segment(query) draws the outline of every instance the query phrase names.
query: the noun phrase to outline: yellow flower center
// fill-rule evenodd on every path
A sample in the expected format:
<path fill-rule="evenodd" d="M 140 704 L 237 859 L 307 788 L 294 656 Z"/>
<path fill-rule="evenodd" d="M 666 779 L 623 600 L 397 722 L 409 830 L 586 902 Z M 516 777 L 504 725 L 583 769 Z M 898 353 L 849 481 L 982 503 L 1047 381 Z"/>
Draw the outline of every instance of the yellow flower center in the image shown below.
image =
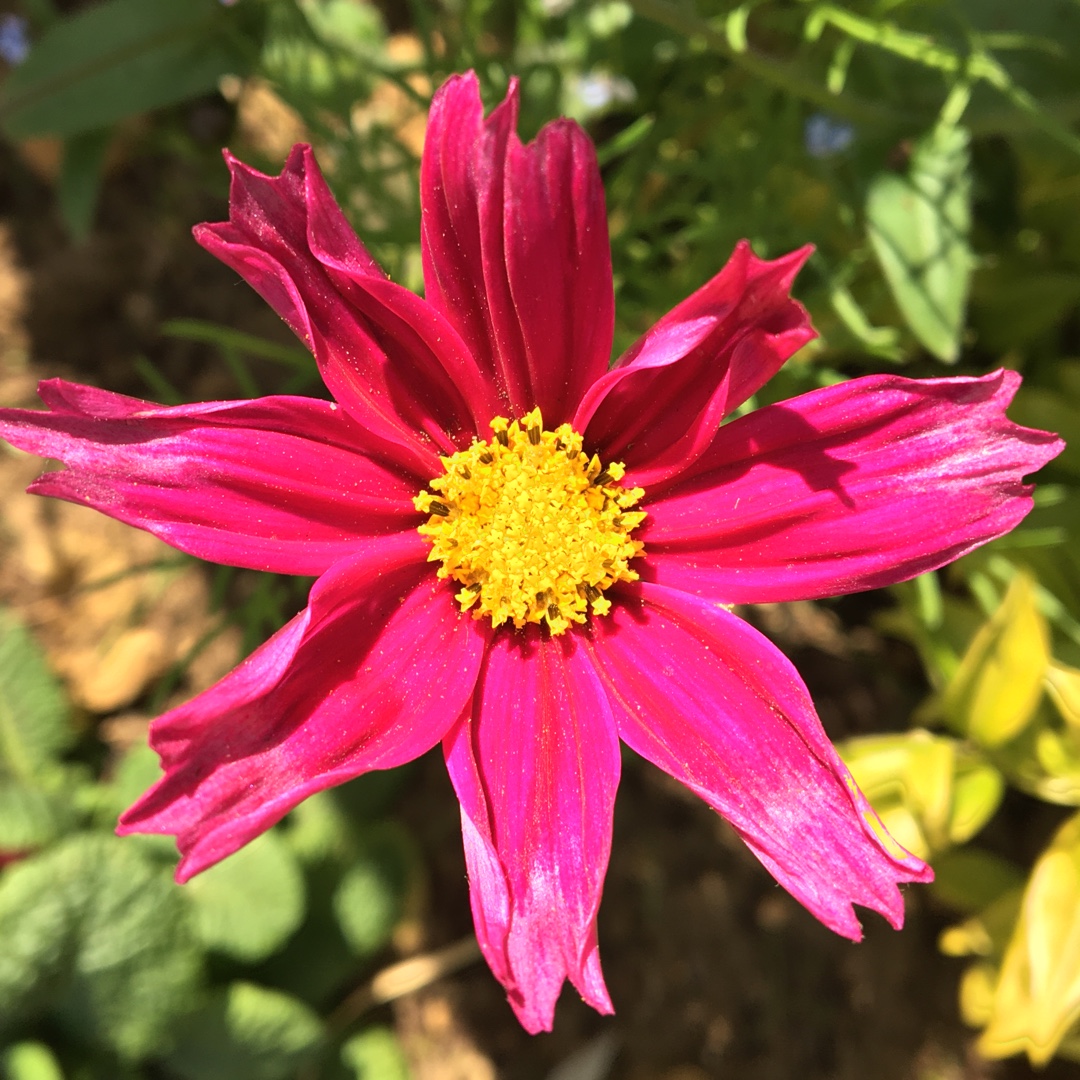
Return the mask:
<path fill-rule="evenodd" d="M 446 472 L 413 499 L 417 510 L 430 516 L 418 531 L 433 543 L 428 561 L 442 561 L 438 577 L 455 579 L 464 587 L 455 595 L 463 610 L 473 609 L 475 619 L 489 614 L 495 628 L 509 621 L 519 629 L 530 623 L 546 623 L 553 635 L 565 632 L 572 623 L 584 624 L 588 613 L 606 615 L 611 605 L 602 592 L 617 581 L 639 578 L 628 564 L 644 547 L 629 535 L 647 516 L 644 512 L 630 510 L 645 494 L 641 488 L 625 489 L 617 486 L 626 471 L 620 463 L 603 464 L 582 451 L 582 437 L 567 424 L 545 432 L 539 408 L 519 420 L 492 419 L 493 438 L 441 459 Z"/>

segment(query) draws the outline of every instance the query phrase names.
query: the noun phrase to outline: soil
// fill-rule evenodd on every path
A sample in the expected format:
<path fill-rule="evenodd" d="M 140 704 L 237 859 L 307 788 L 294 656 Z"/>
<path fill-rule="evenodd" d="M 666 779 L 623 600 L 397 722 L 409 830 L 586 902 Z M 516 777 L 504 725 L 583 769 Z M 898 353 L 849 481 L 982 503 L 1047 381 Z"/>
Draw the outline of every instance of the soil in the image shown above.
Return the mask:
<path fill-rule="evenodd" d="M 950 918 L 921 887 L 908 888 L 908 926 L 898 934 L 872 913 L 865 916 L 866 940 L 857 946 L 832 935 L 778 888 L 718 816 L 653 768 L 628 754 L 616 810 L 614 843 L 599 931 L 607 981 L 618 1014 L 601 1018 L 566 990 L 551 1034 L 530 1038 L 516 1023 L 493 976 L 479 963 L 371 1014 L 397 1025 L 419 1080 L 678 1080 L 1017 1080 L 1035 1075 L 1021 1059 L 990 1064 L 979 1059 L 956 1010 L 961 963 L 938 954 L 935 940 Z M 207 154 L 179 158 L 133 136 L 116 150 L 93 233 L 80 245 L 67 239 L 47 180 L 55 165 L 55 147 L 0 147 L 0 404 L 28 404 L 37 377 L 64 375 L 137 396 L 153 396 L 134 364 L 141 355 L 190 400 L 241 396 L 241 391 L 208 348 L 161 336 L 161 320 L 179 316 L 207 319 L 287 343 L 291 336 L 258 297 L 191 240 L 190 225 L 226 215 L 224 171 L 209 150 L 224 137 L 223 104 L 213 100 L 188 108 L 182 119 L 207 145 Z M 220 625 L 203 572 L 149 537 L 81 509 L 18 494 L 38 469 L 32 458 L 0 452 L 0 603 L 12 606 L 35 630 L 85 718 L 117 747 L 142 736 L 151 695 L 166 672 Z M 900 646 L 879 638 L 867 622 L 874 599 L 827 608 L 807 604 L 749 613 L 789 653 L 806 679 L 831 736 L 901 728 L 922 691 L 919 664 Z M 417 766 L 399 808 L 426 853 L 430 902 L 416 945 L 433 950 L 464 937 L 471 927 L 456 805 L 440 759 L 431 754 Z M 237 633 L 224 631 L 172 691 L 185 697 L 221 676 L 239 657 Z M 1040 1074 L 1050 1080 L 1080 1077 L 1080 1067 L 1057 1062 Z M 259 378 L 272 391 L 272 371 Z"/>

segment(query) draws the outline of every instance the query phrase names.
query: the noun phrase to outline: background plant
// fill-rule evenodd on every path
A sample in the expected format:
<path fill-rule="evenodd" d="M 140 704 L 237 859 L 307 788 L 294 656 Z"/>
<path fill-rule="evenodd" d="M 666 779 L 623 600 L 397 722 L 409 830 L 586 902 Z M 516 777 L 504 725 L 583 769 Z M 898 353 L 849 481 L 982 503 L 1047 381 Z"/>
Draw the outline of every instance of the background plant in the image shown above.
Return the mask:
<path fill-rule="evenodd" d="M 268 94 L 316 148 L 340 201 L 373 253 L 399 282 L 421 289 L 417 176 L 424 115 L 432 92 L 449 73 L 475 67 L 489 102 L 520 78 L 525 132 L 564 112 L 584 122 L 598 144 L 607 194 L 618 302 L 617 351 L 716 271 L 743 235 L 766 257 L 812 242 L 817 250 L 797 287 L 823 337 L 789 364 L 752 406 L 875 369 L 918 375 L 978 374 L 1004 364 L 1026 376 L 1012 418 L 1069 437 L 1080 431 L 1080 88 L 1080 7 L 1072 0 L 1015 5 L 1007 0 L 696 0 L 451 0 L 373 5 L 353 0 L 112 0 L 79 6 L 26 0 L 19 13 L 30 50 L 12 53 L 0 94 L 0 126 L 10 140 L 51 135 L 64 143 L 56 196 L 73 237 L 88 233 L 109 148 L 132 133 L 200 164 L 209 184 L 225 177 L 176 118 L 178 103 L 221 92 L 242 117 L 245 94 Z M 363 978 L 424 878 L 405 833 L 388 818 L 396 779 L 379 777 L 309 800 L 277 830 L 180 891 L 169 883 L 170 845 L 109 837 L 114 816 L 154 777 L 154 758 L 142 749 L 110 761 L 92 732 L 78 730 L 24 628 L 5 615 L 0 627 L 0 940 L 20 943 L 0 954 L 0 1037 L 10 1041 L 0 1066 L 13 1080 L 98 1073 L 192 1077 L 392 1076 L 404 1066 L 388 1031 L 336 1026 L 329 996 L 344 980 Z M 1069 448 L 1048 470 L 1034 514 L 1014 533 L 942 572 L 896 588 L 877 625 L 916 649 L 929 692 L 909 731 L 850 740 L 842 751 L 895 836 L 938 868 L 937 896 L 963 919 L 940 939 L 946 953 L 971 957 L 960 1003 L 987 1056 L 1080 1057 L 1080 767 L 1080 567 L 1075 544 L 1080 453 Z M 213 346 L 242 394 L 319 391 L 313 364 L 303 351 L 193 319 L 164 325 L 163 333 Z M 235 571 L 218 571 L 216 598 L 252 648 L 286 618 L 298 588 L 272 577 L 238 590 Z M 1019 863 L 994 830 L 1011 792 L 1062 808 L 1041 855 Z M 146 359 L 138 366 L 153 396 L 176 401 L 185 395 Z M 245 141 L 242 121 L 232 142 L 252 163 L 276 170 L 274 148 Z"/>

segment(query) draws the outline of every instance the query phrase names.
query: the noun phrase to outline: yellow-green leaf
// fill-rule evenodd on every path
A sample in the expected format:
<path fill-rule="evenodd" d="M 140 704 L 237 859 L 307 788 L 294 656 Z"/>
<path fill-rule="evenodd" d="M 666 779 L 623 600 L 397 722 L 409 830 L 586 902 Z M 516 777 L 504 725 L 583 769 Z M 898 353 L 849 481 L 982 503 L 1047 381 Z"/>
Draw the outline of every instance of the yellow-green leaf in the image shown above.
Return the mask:
<path fill-rule="evenodd" d="M 1018 572 L 998 610 L 976 635 L 968 649 L 955 676 L 946 689 L 942 704 L 946 716 L 957 731 L 987 747 L 1000 746 L 1016 736 L 1031 722 L 1039 703 L 1050 658 L 1049 632 L 1045 619 L 1036 607 L 1034 584 L 1030 576 Z"/>
<path fill-rule="evenodd" d="M 1049 664 L 1045 674 L 1046 688 L 1050 697 L 1054 702 L 1062 718 L 1071 730 L 1080 732 L 1080 670 L 1055 661 Z"/>
<path fill-rule="evenodd" d="M 1004 787 L 1001 776 L 992 765 L 954 739 L 918 729 L 904 734 L 851 739 L 839 749 L 853 776 L 894 839 L 912 853 L 924 859 L 956 843 L 962 843 L 980 830 L 999 805 Z"/>
<path fill-rule="evenodd" d="M 978 1045 L 983 1054 L 997 1058 L 1025 1051 L 1034 1066 L 1045 1064 L 1080 1017 L 1080 815 L 1076 815 L 1064 825 L 1034 867 L 1022 904 L 1019 920 L 1006 952 L 995 991 L 990 1019 Z"/>

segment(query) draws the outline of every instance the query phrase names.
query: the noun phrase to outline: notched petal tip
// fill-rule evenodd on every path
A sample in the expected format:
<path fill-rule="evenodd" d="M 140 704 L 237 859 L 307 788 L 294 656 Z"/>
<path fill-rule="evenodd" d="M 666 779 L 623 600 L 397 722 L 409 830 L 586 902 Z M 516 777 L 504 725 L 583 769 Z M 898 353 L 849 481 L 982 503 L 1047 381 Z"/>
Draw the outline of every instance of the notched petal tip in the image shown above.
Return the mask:
<path fill-rule="evenodd" d="M 567 979 L 598 1012 L 613 1011 L 600 969 L 596 935 L 596 919 L 610 847 L 612 809 L 620 768 L 617 733 L 604 691 L 584 652 L 569 642 L 530 632 L 523 636 L 500 635 L 493 642 L 478 681 L 473 705 L 443 743 L 447 766 L 462 808 L 462 829 L 477 938 L 494 974 L 505 987 L 510 1005 L 529 1032 L 550 1030 L 557 1001 Z M 529 745 L 529 755 L 518 755 L 516 746 Z"/>

